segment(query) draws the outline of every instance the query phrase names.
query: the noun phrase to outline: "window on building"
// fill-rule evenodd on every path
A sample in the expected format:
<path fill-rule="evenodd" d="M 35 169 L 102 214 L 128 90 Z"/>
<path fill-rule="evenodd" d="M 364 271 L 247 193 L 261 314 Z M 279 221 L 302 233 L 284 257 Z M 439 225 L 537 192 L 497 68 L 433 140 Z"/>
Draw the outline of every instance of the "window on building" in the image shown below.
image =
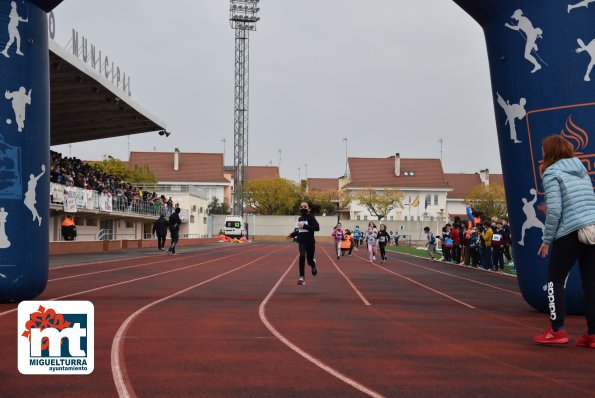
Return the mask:
<path fill-rule="evenodd" d="M 390 216 L 390 219 L 391 221 L 394 220 L 394 216 Z"/>
<path fill-rule="evenodd" d="M 85 224 L 85 219 L 81 217 L 81 218 L 74 217 L 76 218 L 74 218 L 75 221 L 75 225 L 80 226 L 84 226 Z"/>
<path fill-rule="evenodd" d="M 207 217 L 203 217 L 203 224 L 207 224 Z"/>
<path fill-rule="evenodd" d="M 404 226 L 402 225 L 400 225 L 399 228 L 400 230 L 404 230 Z"/>
<path fill-rule="evenodd" d="M 194 215 L 190 215 L 190 223 L 194 223 L 195 221 L 195 217 Z"/>
<path fill-rule="evenodd" d="M 196 212 L 197 210 L 197 206 L 196 205 L 192 205 L 192 212 Z"/>
<path fill-rule="evenodd" d="M 86 225 L 89 226 L 95 226 L 99 225 L 97 223 L 97 219 L 95 218 L 90 218 L 86 220 Z"/>
<path fill-rule="evenodd" d="M 434 221 L 434 217 L 432 216 L 430 216 L 430 222 Z"/>
<path fill-rule="evenodd" d="M 364 215 L 364 220 L 368 220 L 368 216 L 366 215 Z"/>
<path fill-rule="evenodd" d="M 199 213 L 202 214 L 204 210 L 203 207 L 200 207 Z"/>
<path fill-rule="evenodd" d="M 126 228 L 130 228 L 128 229 L 134 228 L 134 226 L 133 222 L 129 221 L 126 221 Z"/>
<path fill-rule="evenodd" d="M 359 215 L 357 215 L 357 220 L 361 220 L 361 216 Z"/>
<path fill-rule="evenodd" d="M 421 221 L 421 216 L 417 216 L 417 221 Z"/>
<path fill-rule="evenodd" d="M 432 195 L 428 194 L 425 196 L 425 200 L 424 205 L 431 205 L 432 201 Z"/>
<path fill-rule="evenodd" d="M 438 194 L 434 195 L 434 205 L 438 205 L 438 195 L 436 195 Z"/>
<path fill-rule="evenodd" d="M 404 221 L 408 221 L 408 216 L 404 216 Z"/>

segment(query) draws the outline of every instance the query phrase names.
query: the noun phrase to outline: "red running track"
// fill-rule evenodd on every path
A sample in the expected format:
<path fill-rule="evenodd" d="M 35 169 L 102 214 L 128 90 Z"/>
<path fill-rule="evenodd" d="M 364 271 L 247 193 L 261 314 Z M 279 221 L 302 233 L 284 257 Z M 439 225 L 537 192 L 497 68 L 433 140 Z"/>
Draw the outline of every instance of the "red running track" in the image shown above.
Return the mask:
<path fill-rule="evenodd" d="M 319 275 L 313 278 L 308 272 L 305 286 L 297 286 L 297 248 L 293 244 L 254 244 L 203 247 L 174 256 L 150 256 L 51 269 L 49 287 L 39 299 L 88 300 L 95 305 L 95 370 L 90 376 L 24 376 L 17 371 L 17 305 L 0 304 L 0 358 L 0 396 L 93 397 L 129 396 L 148 397 L 358 397 L 362 396 L 411 397 L 555 397 L 595 395 L 595 350 L 568 345 L 563 347 L 533 346 L 531 337 L 547 327 L 547 316 L 531 310 L 521 298 L 514 277 L 393 254 L 387 264 L 371 263 L 362 256 L 336 258 L 330 247 L 317 246 Z M 576 338 L 585 328 L 581 317 L 569 317 L 566 328 Z"/>

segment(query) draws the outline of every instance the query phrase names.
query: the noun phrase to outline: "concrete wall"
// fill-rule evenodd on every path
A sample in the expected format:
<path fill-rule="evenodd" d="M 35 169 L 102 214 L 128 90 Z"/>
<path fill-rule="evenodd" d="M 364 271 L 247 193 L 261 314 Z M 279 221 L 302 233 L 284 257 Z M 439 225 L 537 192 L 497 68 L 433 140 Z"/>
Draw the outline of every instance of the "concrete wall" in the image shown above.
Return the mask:
<path fill-rule="evenodd" d="M 381 222 L 387 226 L 387 231 L 393 231 L 401 236 L 400 242 L 404 242 L 409 239 L 415 241 L 424 239 L 423 230 L 423 226 L 429 226 L 434 233 L 438 232 L 446 222 L 446 221 L 400 221 L 354 220 L 341 220 L 343 228 L 354 229 L 356 225 L 360 225 L 360 229 L 366 229 L 369 222 L 373 221 L 378 227 Z M 285 238 L 291 231 L 292 232 L 298 216 L 274 216 L 248 215 L 247 220 L 249 227 L 249 233 L 250 239 L 263 240 L 266 238 L 277 240 L 273 237 Z M 320 231 L 315 234 L 317 241 L 324 241 L 324 238 L 329 236 L 337 222 L 337 216 L 316 216 L 320 226 Z M 212 232 L 215 236 L 224 225 L 226 215 L 213 215 L 211 217 L 213 224 Z"/>
<path fill-rule="evenodd" d="M 134 248 L 157 247 L 157 239 L 150 239 L 142 240 L 138 240 L 86 241 L 50 242 L 50 255 L 74 254 L 91 253 L 106 251 L 110 251 Z M 180 239 L 177 245 L 179 247 L 203 245 L 217 242 L 216 238 L 210 239 Z M 166 244 L 170 243 L 168 238 Z"/>

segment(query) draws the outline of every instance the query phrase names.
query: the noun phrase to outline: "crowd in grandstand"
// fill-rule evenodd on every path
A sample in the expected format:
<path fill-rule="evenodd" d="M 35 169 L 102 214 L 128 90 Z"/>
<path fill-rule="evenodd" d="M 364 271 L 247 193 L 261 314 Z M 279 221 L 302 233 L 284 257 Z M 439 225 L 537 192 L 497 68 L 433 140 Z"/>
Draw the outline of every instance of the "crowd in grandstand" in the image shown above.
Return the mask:
<path fill-rule="evenodd" d="M 148 210 L 152 208 L 164 214 L 172 214 L 174 206 L 172 197 L 167 198 L 163 195 L 159 195 L 155 192 L 151 192 L 143 189 L 143 187 L 136 187 L 116 176 L 110 175 L 92 165 L 74 157 L 64 157 L 59 153 L 51 151 L 50 166 L 50 181 L 59 184 L 71 187 L 75 187 L 110 194 L 116 208 L 125 206 Z"/>

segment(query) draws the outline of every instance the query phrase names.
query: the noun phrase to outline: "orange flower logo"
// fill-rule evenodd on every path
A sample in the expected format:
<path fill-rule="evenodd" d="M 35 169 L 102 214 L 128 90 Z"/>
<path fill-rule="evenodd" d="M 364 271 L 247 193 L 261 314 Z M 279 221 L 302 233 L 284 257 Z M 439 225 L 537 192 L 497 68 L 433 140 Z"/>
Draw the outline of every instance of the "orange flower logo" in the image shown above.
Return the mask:
<path fill-rule="evenodd" d="M 22 334 L 22 336 L 27 337 L 31 342 L 31 329 L 36 328 L 42 330 L 49 328 L 54 328 L 60 330 L 60 331 L 71 326 L 70 322 L 64 320 L 64 316 L 62 314 L 58 314 L 51 308 L 46 309 L 42 306 L 39 306 L 38 311 L 31 314 L 30 320 L 27 321 L 25 325 L 26 330 Z M 49 339 L 45 336 L 42 340 L 42 350 L 45 350 L 49 348 Z"/>

